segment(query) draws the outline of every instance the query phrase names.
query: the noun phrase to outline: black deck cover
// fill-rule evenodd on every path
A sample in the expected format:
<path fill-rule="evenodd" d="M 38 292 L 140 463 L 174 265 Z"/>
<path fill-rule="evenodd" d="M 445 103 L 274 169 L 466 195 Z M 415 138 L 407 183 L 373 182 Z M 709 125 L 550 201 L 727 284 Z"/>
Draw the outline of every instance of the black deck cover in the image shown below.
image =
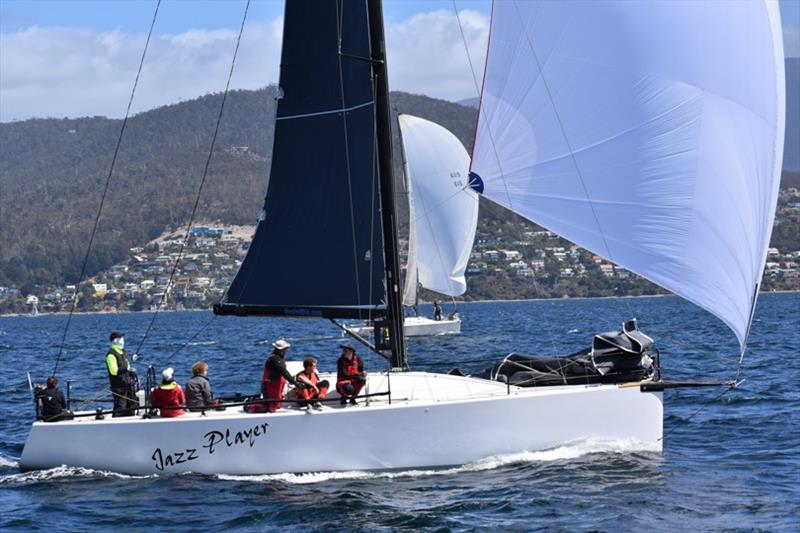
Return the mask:
<path fill-rule="evenodd" d="M 529 387 L 534 386 L 609 383 L 620 383 L 647 379 L 654 376 L 658 369 L 654 365 L 652 340 L 638 330 L 635 320 L 625 322 L 622 331 L 608 332 L 599 334 L 594 337 L 592 347 L 563 357 L 511 354 L 485 371 L 481 376 L 487 379 L 503 381 L 513 385 Z"/>
<path fill-rule="evenodd" d="M 366 1 L 353 0 L 319 1 L 293 0 L 286 3 L 280 84 L 283 95 L 278 104 L 272 165 L 263 214 L 245 260 L 222 302 L 214 311 L 223 314 L 255 314 L 357 318 L 373 318 L 385 313 L 384 267 L 375 136 L 375 111 Z M 341 56 L 338 48 L 341 36 Z"/>

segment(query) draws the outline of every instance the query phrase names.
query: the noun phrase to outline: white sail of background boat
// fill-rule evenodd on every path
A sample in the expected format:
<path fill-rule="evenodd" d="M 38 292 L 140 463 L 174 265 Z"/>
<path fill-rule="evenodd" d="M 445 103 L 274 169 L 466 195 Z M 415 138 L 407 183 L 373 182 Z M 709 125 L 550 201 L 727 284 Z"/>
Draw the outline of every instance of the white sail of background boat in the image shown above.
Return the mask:
<path fill-rule="evenodd" d="M 652 357 L 652 342 L 629 320 L 621 331 L 596 336 L 590 349 L 564 358 L 510 356 L 504 366 L 525 368 L 525 379 L 497 367 L 486 378 L 406 371 L 391 171 L 390 119 L 381 5 L 375 1 L 293 2 L 286 3 L 280 85 L 271 175 L 261 220 L 243 265 L 216 312 L 220 314 L 372 319 L 385 325 L 374 346 L 390 360 L 390 370 L 370 373 L 366 396 L 355 408 L 328 404 L 319 413 L 287 408 L 271 414 L 247 414 L 237 407 L 170 418 L 105 418 L 79 412 L 72 422 L 34 422 L 19 464 L 25 469 L 72 465 L 140 474 L 185 472 L 244 474 L 442 466 L 468 462 L 496 454 L 545 449 L 584 439 L 623 439 L 647 449 L 662 449 L 663 383 Z M 516 211 L 644 275 L 721 316 L 744 344 L 772 223 L 783 138 L 783 54 L 776 2 L 508 2 L 495 3 L 473 169 L 486 183 L 486 194 Z M 275 248 L 294 258 L 291 262 L 275 261 Z M 125 453 L 106 453 L 125 441 Z"/>
<path fill-rule="evenodd" d="M 469 155 L 458 138 L 445 128 L 433 122 L 407 114 L 401 114 L 398 118 L 403 151 L 406 183 L 410 213 L 408 255 L 403 301 L 405 306 L 417 308 L 419 287 L 450 297 L 460 296 L 466 292 L 465 272 L 474 240 L 478 214 L 478 193 L 471 187 L 468 179 Z M 437 320 L 415 314 L 404 318 L 404 333 L 406 337 L 417 336 L 456 334 L 460 332 L 462 322 L 456 312 Z M 347 327 L 361 335 L 371 334 L 371 326 Z"/>

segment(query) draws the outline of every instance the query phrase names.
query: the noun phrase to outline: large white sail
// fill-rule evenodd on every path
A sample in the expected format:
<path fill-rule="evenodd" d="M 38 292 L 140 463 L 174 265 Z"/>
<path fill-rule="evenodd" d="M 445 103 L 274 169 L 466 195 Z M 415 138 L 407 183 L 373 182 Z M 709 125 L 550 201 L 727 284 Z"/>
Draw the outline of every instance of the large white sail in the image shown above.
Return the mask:
<path fill-rule="evenodd" d="M 465 271 L 475 236 L 478 211 L 478 194 L 470 188 L 468 176 L 469 156 L 462 144 L 451 132 L 439 125 L 418 117 L 402 114 L 399 119 L 405 157 L 409 191 L 410 217 L 408 273 L 403 301 L 409 306 L 414 303 L 418 283 L 430 290 L 450 296 L 462 295 L 466 290 Z"/>
<path fill-rule="evenodd" d="M 785 115 L 784 63 L 777 2 L 757 1 L 740 2 L 520 2 L 496 2 L 493 8 L 491 34 L 472 169 L 484 180 L 486 197 L 645 277 L 704 308 L 726 322 L 744 346 L 765 261 L 774 216 L 780 177 Z"/>

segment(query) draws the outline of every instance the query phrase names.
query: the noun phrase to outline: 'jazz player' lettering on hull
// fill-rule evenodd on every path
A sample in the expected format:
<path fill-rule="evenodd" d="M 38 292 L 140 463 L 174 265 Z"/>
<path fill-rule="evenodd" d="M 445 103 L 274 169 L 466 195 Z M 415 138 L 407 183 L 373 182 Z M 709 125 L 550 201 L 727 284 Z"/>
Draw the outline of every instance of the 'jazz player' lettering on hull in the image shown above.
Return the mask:
<path fill-rule="evenodd" d="M 209 456 L 217 451 L 244 444 L 253 447 L 257 438 L 261 437 L 267 433 L 268 423 L 265 422 L 247 429 L 233 432 L 227 427 L 224 431 L 214 430 L 208 432 L 202 437 L 205 442 L 202 446 Z M 201 458 L 197 448 L 190 448 L 165 454 L 161 448 L 157 448 L 151 456 L 156 470 L 164 472 L 167 468 L 187 463 Z"/>

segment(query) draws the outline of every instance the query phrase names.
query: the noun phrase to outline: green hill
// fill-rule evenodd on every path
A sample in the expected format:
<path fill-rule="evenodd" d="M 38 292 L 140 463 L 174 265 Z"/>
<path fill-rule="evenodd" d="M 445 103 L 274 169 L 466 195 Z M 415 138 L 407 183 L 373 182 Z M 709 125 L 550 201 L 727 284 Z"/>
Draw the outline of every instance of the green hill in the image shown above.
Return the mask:
<path fill-rule="evenodd" d="M 29 290 L 40 284 L 60 284 L 77 281 L 98 210 L 122 121 L 98 117 L 74 119 L 36 119 L 0 125 L 0 284 Z M 130 248 L 145 243 L 166 229 L 186 225 L 198 193 L 221 99 L 220 93 L 177 104 L 158 108 L 129 118 L 87 266 L 87 276 L 96 273 L 125 258 Z M 209 173 L 201 195 L 196 220 L 211 220 L 229 224 L 253 223 L 261 209 L 269 166 L 275 108 L 274 86 L 257 91 L 236 91 L 229 94 Z M 436 121 L 454 132 L 470 147 L 476 111 L 450 102 L 404 93 L 392 93 L 393 107 L 399 112 L 411 113 Z"/>

